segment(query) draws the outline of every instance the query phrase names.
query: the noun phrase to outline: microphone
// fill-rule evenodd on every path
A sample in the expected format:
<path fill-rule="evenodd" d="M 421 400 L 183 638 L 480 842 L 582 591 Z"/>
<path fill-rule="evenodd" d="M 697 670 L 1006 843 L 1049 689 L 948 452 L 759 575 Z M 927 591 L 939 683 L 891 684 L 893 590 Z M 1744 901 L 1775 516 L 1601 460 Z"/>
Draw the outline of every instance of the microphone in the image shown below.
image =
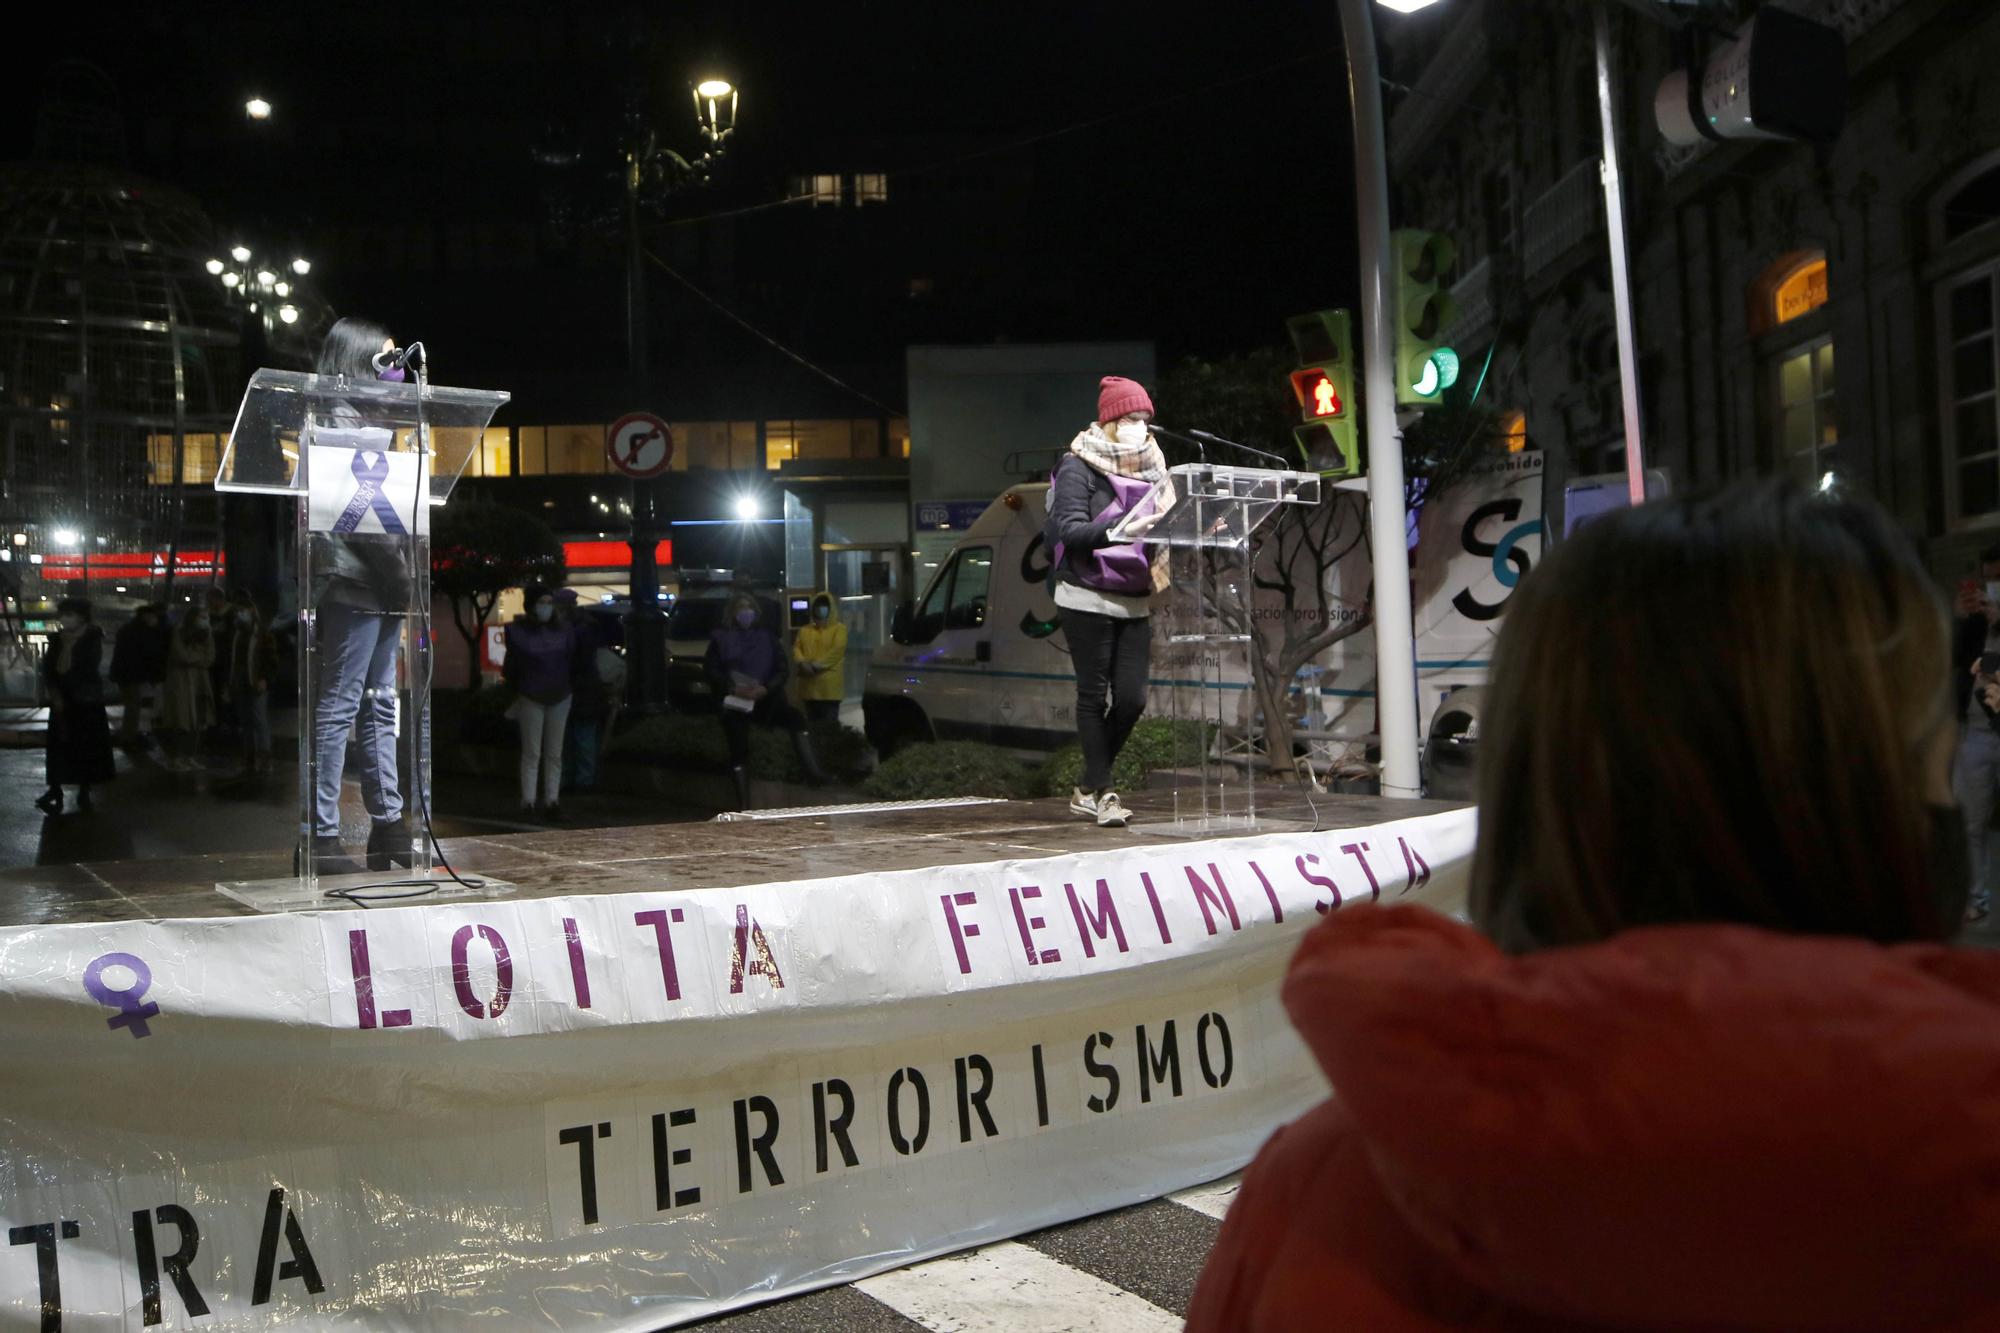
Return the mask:
<path fill-rule="evenodd" d="M 1237 450 L 1270 462 L 1288 471 L 1290 466 L 1286 459 L 1279 455 L 1218 436 L 1206 431 L 1190 428 L 1183 431 L 1175 431 L 1149 423 L 1149 428 L 1158 433 L 1193 443 L 1197 445 L 1212 444 Z"/>
<path fill-rule="evenodd" d="M 387 370 L 407 368 L 422 373 L 427 367 L 425 348 L 421 341 L 415 341 L 405 347 L 396 347 L 374 355 L 371 359 L 371 365 L 378 374 Z"/>

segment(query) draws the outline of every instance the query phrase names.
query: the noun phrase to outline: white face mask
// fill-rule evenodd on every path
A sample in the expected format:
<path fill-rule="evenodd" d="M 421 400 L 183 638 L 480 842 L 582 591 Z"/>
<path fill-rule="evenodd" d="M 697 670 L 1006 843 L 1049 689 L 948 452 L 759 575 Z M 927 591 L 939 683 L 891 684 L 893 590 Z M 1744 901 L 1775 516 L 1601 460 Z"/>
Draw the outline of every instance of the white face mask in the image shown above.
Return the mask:
<path fill-rule="evenodd" d="M 553 618 L 554 608 L 552 604 L 547 605 L 537 604 L 533 609 L 533 613 L 536 619 L 541 622 L 548 622 Z"/>
<path fill-rule="evenodd" d="M 1115 424 L 1114 437 L 1118 443 L 1129 446 L 1141 446 L 1147 441 L 1147 425 L 1143 422 L 1121 420 Z"/>

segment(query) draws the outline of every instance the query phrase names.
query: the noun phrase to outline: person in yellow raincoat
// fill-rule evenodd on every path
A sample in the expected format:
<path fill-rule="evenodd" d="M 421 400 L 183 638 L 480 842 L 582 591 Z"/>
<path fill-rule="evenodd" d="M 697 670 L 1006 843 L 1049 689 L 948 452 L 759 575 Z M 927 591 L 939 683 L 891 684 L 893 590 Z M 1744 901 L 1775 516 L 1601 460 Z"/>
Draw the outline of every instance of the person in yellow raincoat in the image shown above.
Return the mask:
<path fill-rule="evenodd" d="M 830 593 L 822 591 L 812 599 L 810 623 L 795 633 L 793 652 L 798 697 L 809 720 L 837 719 L 844 692 L 844 658 L 847 650 L 848 630 L 837 616 Z"/>

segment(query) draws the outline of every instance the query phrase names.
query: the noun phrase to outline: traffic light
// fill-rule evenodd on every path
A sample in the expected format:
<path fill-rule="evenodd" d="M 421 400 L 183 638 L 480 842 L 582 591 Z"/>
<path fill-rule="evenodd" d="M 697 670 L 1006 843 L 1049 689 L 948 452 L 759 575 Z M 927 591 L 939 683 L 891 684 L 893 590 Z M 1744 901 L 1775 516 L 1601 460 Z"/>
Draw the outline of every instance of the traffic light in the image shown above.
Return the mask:
<path fill-rule="evenodd" d="M 1362 470 L 1354 393 L 1355 375 L 1350 313 L 1342 309 L 1293 316 L 1286 324 L 1300 366 L 1290 373 L 1290 384 L 1305 423 L 1293 430 L 1303 461 L 1331 476 L 1357 476 Z"/>
<path fill-rule="evenodd" d="M 1457 353 L 1440 342 L 1456 311 L 1446 282 L 1455 265 L 1455 247 L 1448 237 L 1437 233 L 1405 229 L 1391 233 L 1395 395 L 1398 406 L 1427 406 L 1437 403 L 1457 378 L 1459 367 Z"/>

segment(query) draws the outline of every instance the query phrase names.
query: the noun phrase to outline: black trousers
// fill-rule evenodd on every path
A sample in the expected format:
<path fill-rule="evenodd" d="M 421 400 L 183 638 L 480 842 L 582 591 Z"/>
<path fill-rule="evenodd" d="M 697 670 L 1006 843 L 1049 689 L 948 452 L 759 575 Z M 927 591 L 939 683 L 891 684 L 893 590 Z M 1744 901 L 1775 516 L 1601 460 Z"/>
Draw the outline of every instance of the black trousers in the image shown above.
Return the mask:
<path fill-rule="evenodd" d="M 779 693 L 773 692 L 758 700 L 753 711 L 748 713 L 728 708 L 722 709 L 722 722 L 726 737 L 732 766 L 742 767 L 747 764 L 750 752 L 750 728 L 752 724 L 778 726 L 795 733 L 804 731 L 806 727 L 805 717 Z"/>
<path fill-rule="evenodd" d="M 807 717 L 814 721 L 827 720 L 838 721 L 841 700 L 808 700 L 804 706 Z"/>
<path fill-rule="evenodd" d="M 1094 793 L 1110 787 L 1110 768 L 1144 709 L 1150 662 L 1151 627 L 1149 618 L 1123 618 L 1066 608 L 1060 613 L 1077 679 L 1076 723 L 1084 759 L 1082 789 Z"/>

